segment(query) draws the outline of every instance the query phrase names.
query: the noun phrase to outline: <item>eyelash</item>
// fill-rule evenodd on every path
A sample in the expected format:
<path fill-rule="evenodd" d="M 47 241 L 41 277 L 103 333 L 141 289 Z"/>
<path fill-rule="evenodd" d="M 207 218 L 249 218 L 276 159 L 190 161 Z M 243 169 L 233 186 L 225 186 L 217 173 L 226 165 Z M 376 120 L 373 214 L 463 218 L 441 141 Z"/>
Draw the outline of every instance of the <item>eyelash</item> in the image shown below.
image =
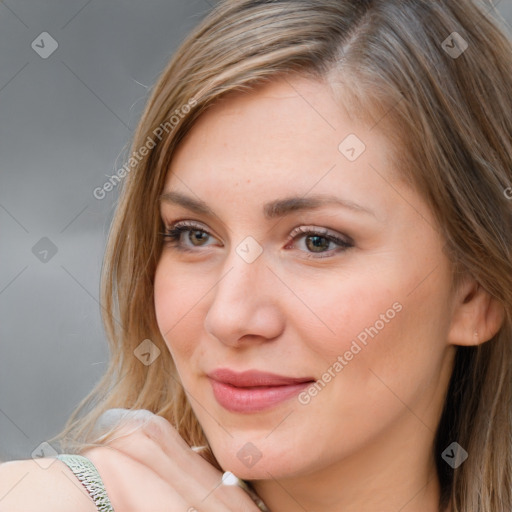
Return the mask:
<path fill-rule="evenodd" d="M 333 253 L 343 252 L 350 248 L 354 247 L 353 243 L 329 233 L 327 229 L 314 229 L 302 226 L 293 230 L 287 243 L 302 237 L 298 235 L 309 235 L 321 237 L 340 246 L 338 249 L 318 253 L 310 252 L 306 257 L 315 259 L 328 257 Z M 200 247 L 194 249 L 187 247 L 180 243 L 180 238 L 182 233 L 194 231 L 199 231 L 204 233 L 211 237 L 214 236 L 205 229 L 194 223 L 182 221 L 172 225 L 160 234 L 166 243 L 175 249 L 184 252 L 196 252 Z M 319 254 L 328 254 L 328 256 L 316 256 Z"/>

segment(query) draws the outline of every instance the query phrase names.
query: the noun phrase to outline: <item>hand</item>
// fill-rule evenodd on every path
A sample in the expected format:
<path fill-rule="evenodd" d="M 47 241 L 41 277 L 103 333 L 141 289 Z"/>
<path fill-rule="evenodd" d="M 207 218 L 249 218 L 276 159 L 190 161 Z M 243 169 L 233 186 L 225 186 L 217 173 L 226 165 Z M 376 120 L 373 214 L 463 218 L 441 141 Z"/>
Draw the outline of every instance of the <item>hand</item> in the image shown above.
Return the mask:
<path fill-rule="evenodd" d="M 116 512 L 261 512 L 248 494 L 241 487 L 222 484 L 223 474 L 208 462 L 184 441 L 173 426 L 164 418 L 145 410 L 129 411 L 119 424 L 114 427 L 113 434 L 108 436 L 104 446 L 96 447 L 85 450 L 81 454 L 89 458 L 97 468 L 104 483 L 108 495 Z M 98 434 L 108 426 L 100 422 Z"/>

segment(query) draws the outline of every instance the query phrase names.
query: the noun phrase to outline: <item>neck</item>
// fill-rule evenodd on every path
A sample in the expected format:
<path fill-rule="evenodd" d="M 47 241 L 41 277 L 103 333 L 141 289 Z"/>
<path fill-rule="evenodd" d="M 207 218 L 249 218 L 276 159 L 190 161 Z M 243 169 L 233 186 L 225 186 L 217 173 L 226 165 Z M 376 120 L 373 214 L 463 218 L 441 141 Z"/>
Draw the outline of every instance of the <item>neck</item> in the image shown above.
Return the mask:
<path fill-rule="evenodd" d="M 354 453 L 322 469 L 291 477 L 252 481 L 253 487 L 265 503 L 271 512 L 300 512 L 318 510 L 329 512 L 376 512 L 439 512 L 440 486 L 432 450 L 434 435 L 432 431 L 424 431 L 429 428 L 419 423 L 417 418 L 411 415 L 405 422 L 404 429 L 391 428 L 381 436 Z"/>

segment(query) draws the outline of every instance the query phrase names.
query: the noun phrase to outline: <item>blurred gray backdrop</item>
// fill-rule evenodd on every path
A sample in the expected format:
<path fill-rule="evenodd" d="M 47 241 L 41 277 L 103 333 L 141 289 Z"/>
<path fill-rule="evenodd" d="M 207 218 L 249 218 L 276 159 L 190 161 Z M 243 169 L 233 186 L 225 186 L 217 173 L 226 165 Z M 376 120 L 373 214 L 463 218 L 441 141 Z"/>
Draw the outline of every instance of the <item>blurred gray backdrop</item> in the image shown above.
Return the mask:
<path fill-rule="evenodd" d="M 183 38 L 212 9 L 212 0 L 6 0 L 0 3 L 0 396 L 0 461 L 29 457 L 40 444 L 58 432 L 73 409 L 99 379 L 106 366 L 108 350 L 100 319 L 99 276 L 107 232 L 118 195 L 116 188 L 100 201 L 93 196 L 93 189 L 101 186 L 122 166 L 129 142 L 152 85 Z"/>
<path fill-rule="evenodd" d="M 36 453 L 51 454 L 44 442 L 58 432 L 74 408 L 100 378 L 106 366 L 108 350 L 100 319 L 99 278 L 106 237 L 117 198 L 116 188 L 99 201 L 92 194 L 124 163 L 122 159 L 152 85 L 183 38 L 210 10 L 215 0 L 0 0 L 0 400 L 0 461 L 30 457 Z M 495 0 L 500 11 L 512 25 L 512 0 Z"/>

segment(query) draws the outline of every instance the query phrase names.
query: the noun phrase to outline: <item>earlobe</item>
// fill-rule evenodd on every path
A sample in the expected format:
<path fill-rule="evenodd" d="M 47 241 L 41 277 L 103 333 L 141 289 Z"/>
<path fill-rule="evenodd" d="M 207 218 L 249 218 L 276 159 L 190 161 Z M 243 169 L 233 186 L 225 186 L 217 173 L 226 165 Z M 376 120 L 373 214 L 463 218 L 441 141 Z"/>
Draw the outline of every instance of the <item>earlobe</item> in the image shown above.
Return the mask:
<path fill-rule="evenodd" d="M 475 346 L 490 340 L 499 330 L 503 324 L 505 313 L 503 305 L 493 297 L 473 278 L 469 278 L 461 285 L 456 293 L 448 339 L 449 344 L 463 346 Z"/>

